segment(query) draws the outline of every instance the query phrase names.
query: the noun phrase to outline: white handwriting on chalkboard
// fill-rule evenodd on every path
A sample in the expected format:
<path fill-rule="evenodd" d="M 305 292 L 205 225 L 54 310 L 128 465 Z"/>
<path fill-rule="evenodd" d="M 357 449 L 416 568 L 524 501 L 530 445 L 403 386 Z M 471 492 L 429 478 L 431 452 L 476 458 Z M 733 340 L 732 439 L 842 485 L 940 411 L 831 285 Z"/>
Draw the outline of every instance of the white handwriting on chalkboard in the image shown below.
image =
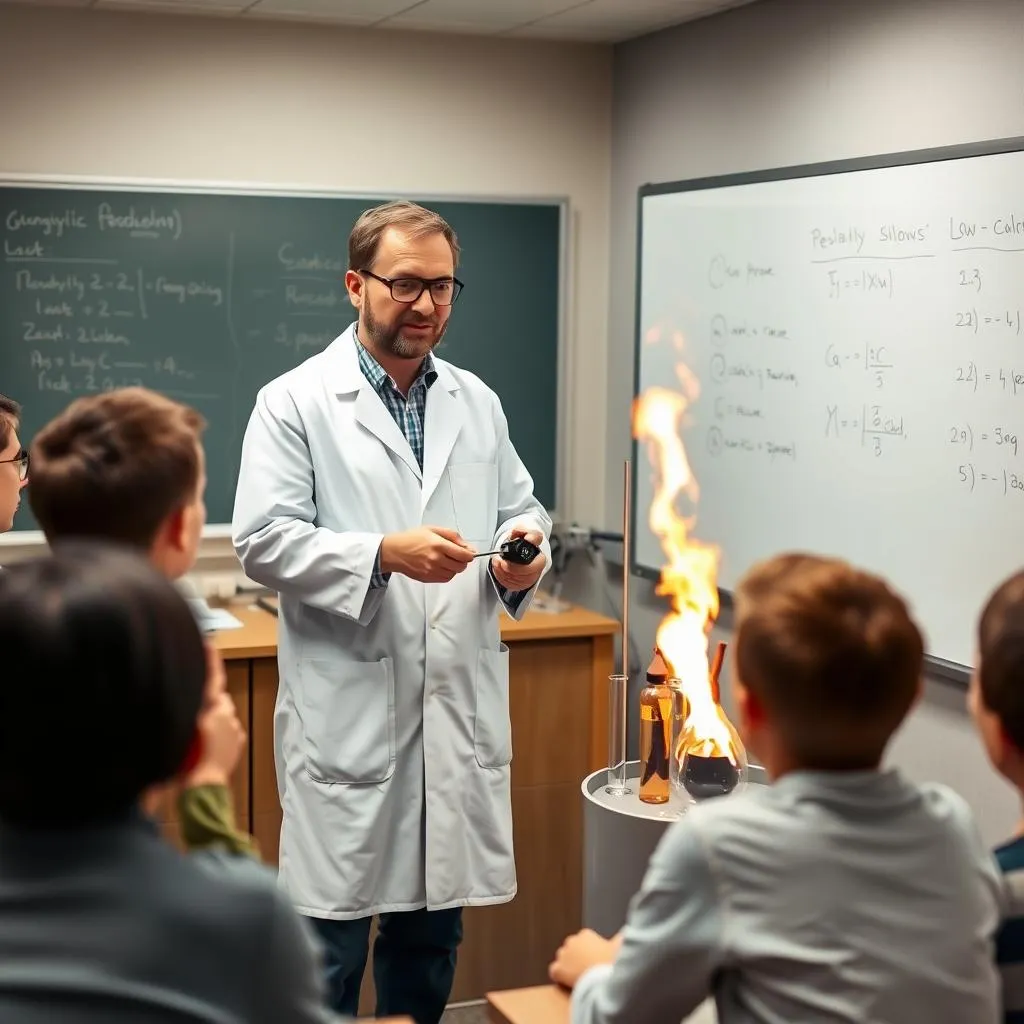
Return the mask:
<path fill-rule="evenodd" d="M 4 239 L 4 255 L 6 259 L 41 259 L 45 257 L 46 253 L 42 243 L 38 241 L 32 243 L 21 245 L 16 245 Z"/>
<path fill-rule="evenodd" d="M 62 238 L 66 229 L 82 229 L 87 227 L 87 219 L 72 208 L 59 214 L 31 215 L 25 214 L 16 209 L 12 209 L 8 214 L 5 220 L 6 229 L 11 233 L 23 230 L 41 231 L 44 236 L 54 235 L 58 238 Z"/>
<path fill-rule="evenodd" d="M 30 342 L 48 341 L 59 342 L 67 338 L 62 325 L 52 329 L 43 329 L 38 327 L 34 321 L 24 321 L 22 325 L 23 327 L 23 341 Z"/>
<path fill-rule="evenodd" d="M 74 314 L 71 306 L 68 302 L 63 302 L 58 304 L 45 302 L 41 300 L 37 300 L 35 304 L 35 312 L 37 316 L 49 316 L 72 317 Z"/>
<path fill-rule="evenodd" d="M 288 325 L 284 323 L 278 323 L 274 333 L 274 343 L 299 353 L 308 350 L 321 351 L 333 340 L 334 335 L 332 331 L 310 332 L 299 331 L 293 332 L 289 331 Z"/>
<path fill-rule="evenodd" d="M 120 230 L 129 232 L 133 237 L 148 237 L 157 238 L 166 235 L 176 240 L 182 235 L 182 221 L 180 213 L 176 208 L 164 213 L 159 213 L 153 206 L 147 211 L 138 214 L 133 204 L 127 210 L 115 212 L 109 203 L 101 203 L 98 208 L 97 219 L 100 230 Z"/>
<path fill-rule="evenodd" d="M 60 276 L 51 273 L 45 276 L 35 276 L 31 270 L 18 270 L 15 276 L 15 286 L 18 291 L 52 291 L 62 294 L 67 293 L 82 299 L 85 293 L 85 283 L 75 274 Z"/>
<path fill-rule="evenodd" d="M 78 327 L 75 340 L 80 344 L 106 344 L 124 346 L 130 345 L 130 339 L 123 335 L 113 332 L 105 328 L 100 330 Z"/>
<path fill-rule="evenodd" d="M 317 251 L 312 254 L 298 255 L 294 253 L 295 246 L 291 243 L 283 243 L 278 250 L 278 262 L 290 271 L 295 272 L 301 271 L 312 272 L 316 271 L 336 273 L 343 273 L 346 268 L 344 263 L 340 259 L 321 256 Z"/>
<path fill-rule="evenodd" d="M 296 285 L 287 285 L 285 289 L 285 300 L 288 305 L 292 306 L 321 309 L 333 309 L 341 303 L 347 300 L 347 294 L 341 297 L 332 287 L 326 291 L 312 291 L 302 290 Z"/>
<path fill-rule="evenodd" d="M 167 295 L 176 299 L 181 305 L 189 298 L 197 297 L 211 299 L 214 306 L 220 306 L 223 302 L 223 291 L 221 287 L 202 281 L 175 282 L 161 276 L 147 286 L 153 290 L 159 295 Z"/>

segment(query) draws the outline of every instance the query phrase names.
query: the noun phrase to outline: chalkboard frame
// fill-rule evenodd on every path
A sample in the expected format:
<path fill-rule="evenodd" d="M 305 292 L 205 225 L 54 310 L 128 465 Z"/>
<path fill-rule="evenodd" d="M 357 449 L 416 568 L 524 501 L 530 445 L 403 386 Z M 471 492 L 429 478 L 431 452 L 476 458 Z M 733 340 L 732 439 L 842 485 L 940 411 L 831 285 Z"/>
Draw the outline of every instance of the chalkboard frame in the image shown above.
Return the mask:
<path fill-rule="evenodd" d="M 641 185 L 638 190 L 637 203 L 634 335 L 633 400 L 639 396 L 642 345 L 641 296 L 643 249 L 643 206 L 645 197 L 802 178 L 990 156 L 1024 151 L 1024 135 L 931 148 L 894 152 L 878 155 L 779 167 L 761 170 Z M 972 667 L 926 654 L 926 666 L 932 676 L 964 687 L 968 684 Z M 636 492 L 634 487 L 630 515 L 631 574 L 644 579 L 658 581 L 661 569 L 641 564 L 637 559 L 636 535 L 639 523 Z M 724 609 L 733 606 L 732 592 L 719 587 L 720 600 Z M 639 465 L 640 445 L 634 436 L 631 440 L 631 456 L 634 467 Z"/>
<path fill-rule="evenodd" d="M 557 366 L 555 464 L 555 503 L 548 511 L 555 521 L 561 517 L 567 494 L 571 426 L 567 422 L 569 380 L 571 368 L 568 340 L 571 271 L 574 264 L 571 199 L 568 195 L 548 194 L 530 194 L 526 195 L 399 190 L 336 189 L 319 185 L 218 180 L 183 180 L 158 178 L 0 173 L 0 188 L 78 189 L 96 191 L 116 190 L 143 193 L 194 194 L 377 201 L 384 197 L 397 200 L 405 199 L 421 203 L 473 203 L 556 207 L 559 212 L 559 238 L 557 306 Z M 45 545 L 45 537 L 40 530 L 15 530 L 0 534 L 0 548 L 31 548 Z M 202 540 L 230 539 L 231 523 L 207 523 L 203 530 Z"/>

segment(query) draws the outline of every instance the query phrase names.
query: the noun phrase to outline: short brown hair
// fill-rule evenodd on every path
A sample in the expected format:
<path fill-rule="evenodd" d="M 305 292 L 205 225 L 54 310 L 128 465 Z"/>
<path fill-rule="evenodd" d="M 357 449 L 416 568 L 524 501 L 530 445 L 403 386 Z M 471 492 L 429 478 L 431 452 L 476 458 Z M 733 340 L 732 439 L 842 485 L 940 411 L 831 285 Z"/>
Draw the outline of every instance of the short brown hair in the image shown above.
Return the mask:
<path fill-rule="evenodd" d="M 1009 577 L 991 595 L 980 617 L 978 627 L 978 664 L 977 677 L 982 703 L 998 718 L 1007 737 L 1019 749 L 1024 751 L 1024 571 Z"/>
<path fill-rule="evenodd" d="M 49 541 L 77 538 L 105 539 L 148 550 L 167 517 L 193 499 L 200 480 L 199 440 L 205 423 L 199 412 L 148 389 L 135 386 L 77 399 L 35 436 L 29 453 L 32 469 L 29 496 L 32 511 Z"/>
<path fill-rule="evenodd" d="M 755 566 L 741 582 L 737 591 L 736 663 L 739 680 L 763 704 L 788 751 L 802 767 L 812 769 L 870 768 L 877 765 L 891 736 L 913 705 L 922 678 L 924 650 L 922 636 L 905 603 L 883 580 L 839 560 L 806 554 L 785 554 Z"/>
<path fill-rule="evenodd" d="M 5 449 L 10 442 L 11 434 L 18 426 L 22 409 L 18 403 L 4 395 L 0 393 L 0 450 Z"/>
<path fill-rule="evenodd" d="M 460 250 L 455 230 L 436 212 L 408 200 L 400 200 L 386 203 L 362 212 L 351 231 L 348 245 L 350 270 L 357 271 L 370 268 L 375 260 L 382 236 L 389 227 L 401 228 L 414 238 L 437 234 L 442 234 L 452 249 L 454 265 L 458 267 Z"/>

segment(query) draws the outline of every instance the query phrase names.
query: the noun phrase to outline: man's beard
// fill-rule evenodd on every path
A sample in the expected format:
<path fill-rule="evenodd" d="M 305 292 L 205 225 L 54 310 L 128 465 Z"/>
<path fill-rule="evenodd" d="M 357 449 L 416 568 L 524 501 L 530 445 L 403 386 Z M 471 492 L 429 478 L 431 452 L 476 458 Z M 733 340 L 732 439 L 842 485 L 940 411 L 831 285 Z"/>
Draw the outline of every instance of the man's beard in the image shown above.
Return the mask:
<path fill-rule="evenodd" d="M 377 320 L 367 304 L 363 311 L 363 322 L 370 344 L 378 350 L 405 359 L 421 358 L 439 344 L 446 330 L 447 323 L 436 324 L 429 318 L 421 318 L 405 314 L 397 324 L 386 325 Z M 401 331 L 408 324 L 432 324 L 434 335 L 427 334 L 420 339 L 401 337 Z"/>

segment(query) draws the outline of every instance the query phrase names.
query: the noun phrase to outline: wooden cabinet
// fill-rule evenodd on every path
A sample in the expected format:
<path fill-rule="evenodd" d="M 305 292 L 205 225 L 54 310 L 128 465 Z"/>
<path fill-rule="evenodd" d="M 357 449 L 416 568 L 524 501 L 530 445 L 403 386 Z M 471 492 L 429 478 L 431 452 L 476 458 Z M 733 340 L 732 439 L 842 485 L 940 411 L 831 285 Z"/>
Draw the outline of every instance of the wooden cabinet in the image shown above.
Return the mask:
<path fill-rule="evenodd" d="M 530 611 L 521 623 L 502 618 L 502 638 L 510 647 L 510 706 L 513 736 L 512 795 L 518 895 L 510 904 L 466 910 L 465 935 L 451 1000 L 481 999 L 487 991 L 544 983 L 551 955 L 565 936 L 581 926 L 582 860 L 582 811 L 580 785 L 583 778 L 606 762 L 607 678 L 613 670 L 613 639 L 619 625 L 612 620 L 580 608 L 557 614 Z M 276 618 L 259 608 L 233 606 L 230 611 L 245 623 L 242 629 L 218 633 L 216 641 L 225 658 L 233 690 L 247 688 L 243 701 L 236 697 L 249 733 L 248 755 L 235 790 L 239 820 L 250 826 L 267 863 L 277 863 L 281 817 L 273 752 L 273 721 L 278 682 L 276 655 Z M 373 1012 L 372 973 L 367 970 L 362 1001 L 364 1012 Z"/>

